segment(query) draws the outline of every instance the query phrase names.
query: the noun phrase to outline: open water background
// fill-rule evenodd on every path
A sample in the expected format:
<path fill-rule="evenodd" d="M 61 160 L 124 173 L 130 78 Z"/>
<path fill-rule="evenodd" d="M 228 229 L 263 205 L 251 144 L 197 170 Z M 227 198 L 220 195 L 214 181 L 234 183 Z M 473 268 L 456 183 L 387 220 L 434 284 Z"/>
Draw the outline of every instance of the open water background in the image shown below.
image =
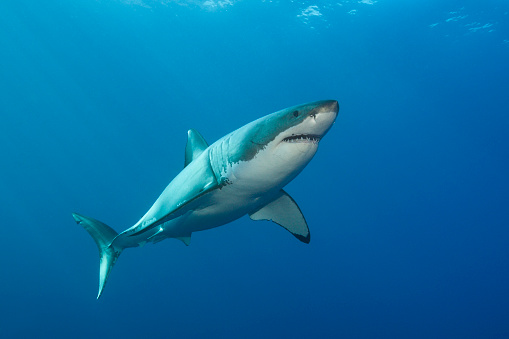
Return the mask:
<path fill-rule="evenodd" d="M 216 338 L 509 338 L 509 114 L 509 4 L 505 1 L 404 1 L 400 0 L 324 1 L 148 1 L 35 1 L 0 1 L 0 268 L 0 327 L 4 338 L 101 338 L 105 337 Z M 189 248 L 175 240 L 124 251 L 114 268 L 102 298 L 97 302 L 98 250 L 88 234 L 73 222 L 71 211 L 94 217 L 121 231 L 137 222 L 183 165 L 187 129 L 196 128 L 210 142 L 259 117 L 288 106 L 321 99 L 337 99 L 341 107 L 337 122 L 322 142 L 314 160 L 286 189 L 300 205 L 311 229 L 311 243 L 307 246 L 270 222 L 254 222 L 245 217 L 229 225 L 193 235 Z"/>

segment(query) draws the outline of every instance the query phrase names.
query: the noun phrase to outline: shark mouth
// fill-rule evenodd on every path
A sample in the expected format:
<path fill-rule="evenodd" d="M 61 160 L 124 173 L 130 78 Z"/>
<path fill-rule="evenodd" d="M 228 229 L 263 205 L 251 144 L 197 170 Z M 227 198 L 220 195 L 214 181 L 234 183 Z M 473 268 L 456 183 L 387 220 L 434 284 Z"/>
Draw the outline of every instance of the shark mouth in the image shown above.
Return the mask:
<path fill-rule="evenodd" d="M 289 137 L 284 138 L 282 142 L 297 143 L 309 143 L 307 142 L 314 143 L 318 143 L 320 140 L 320 136 L 316 135 L 306 134 L 300 134 L 296 135 L 293 135 Z"/>

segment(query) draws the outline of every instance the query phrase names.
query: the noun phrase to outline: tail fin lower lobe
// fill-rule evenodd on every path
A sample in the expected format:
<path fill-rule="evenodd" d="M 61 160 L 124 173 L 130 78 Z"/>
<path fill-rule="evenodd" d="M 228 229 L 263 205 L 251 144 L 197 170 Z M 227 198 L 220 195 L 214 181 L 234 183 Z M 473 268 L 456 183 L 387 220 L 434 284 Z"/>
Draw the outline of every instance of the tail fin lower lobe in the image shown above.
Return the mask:
<path fill-rule="evenodd" d="M 73 217 L 77 223 L 81 225 L 93 238 L 99 250 L 100 258 L 99 292 L 98 290 L 97 300 L 101 295 L 111 270 L 122 251 L 122 249 L 118 249 L 111 246 L 111 244 L 118 234 L 117 232 L 107 225 L 99 221 L 92 218 L 83 216 L 73 212 Z"/>

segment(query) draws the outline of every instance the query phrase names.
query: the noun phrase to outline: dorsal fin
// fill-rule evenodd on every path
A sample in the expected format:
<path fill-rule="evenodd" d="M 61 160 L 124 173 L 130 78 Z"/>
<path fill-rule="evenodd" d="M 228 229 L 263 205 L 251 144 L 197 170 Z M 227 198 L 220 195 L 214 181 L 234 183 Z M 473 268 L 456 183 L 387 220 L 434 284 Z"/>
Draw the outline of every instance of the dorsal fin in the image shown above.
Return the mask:
<path fill-rule="evenodd" d="M 249 215 L 252 220 L 269 220 L 281 226 L 293 234 L 296 238 L 305 243 L 310 243 L 310 233 L 305 219 L 300 209 L 296 203 L 285 191 L 281 189 L 277 197 L 272 201 Z"/>
<path fill-rule="evenodd" d="M 207 142 L 204 139 L 200 134 L 200 133 L 193 129 L 188 130 L 188 138 L 185 151 L 185 167 L 200 155 L 208 146 Z"/>

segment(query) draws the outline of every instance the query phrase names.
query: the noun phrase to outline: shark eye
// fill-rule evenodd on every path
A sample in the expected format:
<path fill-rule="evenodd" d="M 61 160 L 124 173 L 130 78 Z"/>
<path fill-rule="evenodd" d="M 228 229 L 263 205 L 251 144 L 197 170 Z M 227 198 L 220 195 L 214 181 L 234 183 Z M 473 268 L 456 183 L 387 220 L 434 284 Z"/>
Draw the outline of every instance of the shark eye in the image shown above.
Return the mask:
<path fill-rule="evenodd" d="M 298 111 L 294 111 L 293 113 L 294 117 L 298 117 L 299 113 Z"/>

